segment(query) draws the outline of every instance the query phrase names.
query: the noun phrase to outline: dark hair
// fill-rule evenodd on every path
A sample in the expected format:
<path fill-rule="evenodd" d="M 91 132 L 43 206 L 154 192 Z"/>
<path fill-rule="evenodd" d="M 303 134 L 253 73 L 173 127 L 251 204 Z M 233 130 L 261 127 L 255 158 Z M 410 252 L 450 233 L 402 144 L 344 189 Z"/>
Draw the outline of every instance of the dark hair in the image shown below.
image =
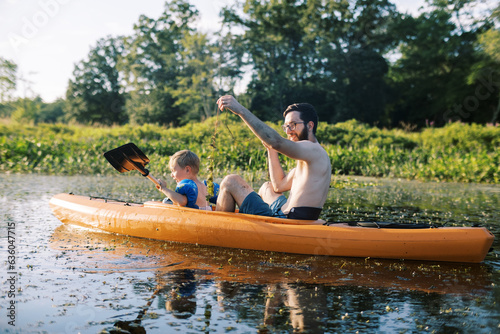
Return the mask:
<path fill-rule="evenodd" d="M 313 129 L 313 134 L 316 135 L 316 131 L 318 123 L 318 118 L 317 113 L 315 109 L 311 104 L 307 103 L 294 103 L 296 104 L 289 105 L 285 111 L 283 113 L 283 117 L 287 117 L 286 116 L 289 112 L 298 111 L 300 116 L 299 116 L 301 120 L 305 122 L 305 124 L 308 124 L 311 120 L 314 124 Z"/>

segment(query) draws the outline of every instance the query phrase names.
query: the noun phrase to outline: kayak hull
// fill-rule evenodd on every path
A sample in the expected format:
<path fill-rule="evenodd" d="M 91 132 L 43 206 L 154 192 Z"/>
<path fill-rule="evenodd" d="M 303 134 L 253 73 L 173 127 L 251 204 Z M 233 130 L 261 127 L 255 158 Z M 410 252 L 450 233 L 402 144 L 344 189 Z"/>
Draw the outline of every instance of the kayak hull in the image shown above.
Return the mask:
<path fill-rule="evenodd" d="M 82 226 L 108 232 L 137 237 L 202 245 L 303 254 L 348 257 L 362 257 L 478 263 L 483 261 L 494 240 L 493 233 L 482 227 L 449 227 L 413 229 L 368 228 L 345 224 L 323 225 L 324 221 L 311 221 L 291 220 L 234 213 L 198 210 L 150 201 L 143 204 L 132 204 L 69 194 L 58 194 L 51 199 L 49 204 L 54 214 L 62 223 Z"/>

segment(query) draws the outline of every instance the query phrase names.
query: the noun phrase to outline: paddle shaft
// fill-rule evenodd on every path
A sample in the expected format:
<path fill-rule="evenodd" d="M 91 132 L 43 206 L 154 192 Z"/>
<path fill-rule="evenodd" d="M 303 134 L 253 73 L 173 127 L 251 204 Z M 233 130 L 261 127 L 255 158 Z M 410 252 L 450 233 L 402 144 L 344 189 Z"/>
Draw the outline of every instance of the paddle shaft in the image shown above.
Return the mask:
<path fill-rule="evenodd" d="M 134 322 L 139 323 L 141 322 L 145 314 L 148 310 L 152 303 L 155 298 L 162 289 L 162 287 L 158 287 L 154 292 L 152 296 L 149 299 L 145 307 L 142 309 Z"/>
<path fill-rule="evenodd" d="M 158 180 L 158 179 L 153 176 L 149 174 L 146 177 L 154 183 L 156 184 L 154 185 L 160 186 L 160 184 Z"/>
<path fill-rule="evenodd" d="M 157 288 L 153 294 L 149 299 L 146 305 L 139 313 L 139 314 L 135 320 L 127 321 L 119 321 L 115 322 L 114 327 L 127 331 L 129 333 L 146 333 L 146 330 L 140 325 L 143 317 L 151 305 L 156 296 L 163 288 Z"/>

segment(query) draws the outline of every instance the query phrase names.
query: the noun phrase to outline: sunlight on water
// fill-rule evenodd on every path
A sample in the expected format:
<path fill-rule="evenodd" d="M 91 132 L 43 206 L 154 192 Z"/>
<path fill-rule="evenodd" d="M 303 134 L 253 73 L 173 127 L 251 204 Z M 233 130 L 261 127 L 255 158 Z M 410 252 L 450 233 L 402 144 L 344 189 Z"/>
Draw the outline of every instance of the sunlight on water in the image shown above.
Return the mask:
<path fill-rule="evenodd" d="M 15 263 L 9 272 L 14 272 L 16 280 L 12 284 L 4 274 L 3 291 L 13 290 L 14 297 L 3 296 L 6 302 L 15 301 L 15 327 L 9 325 L 8 310 L 2 306 L 1 328 L 7 332 L 93 333 L 110 332 L 118 328 L 144 329 L 149 333 L 170 331 L 228 333 L 307 332 L 464 332 L 487 333 L 499 331 L 500 262 L 497 249 L 490 253 L 483 264 L 469 264 L 326 257 L 283 254 L 170 243 L 110 234 L 64 225 L 52 216 L 48 202 L 53 195 L 62 192 L 100 196 L 136 202 L 163 198 L 151 182 L 138 175 L 109 177 L 76 176 L 0 175 L 1 230 L 2 250 L 8 249 L 9 239 L 15 247 Z M 422 222 L 451 225 L 484 225 L 496 235 L 494 247 L 498 248 L 500 233 L 500 187 L 490 185 L 427 183 L 382 179 L 352 178 L 343 180 L 343 188 L 332 188 L 322 217 L 330 221 L 372 220 L 377 221 Z M 8 238 L 8 228 L 15 225 L 15 239 Z M 2 263 L 8 264 L 7 252 L 2 252 Z"/>

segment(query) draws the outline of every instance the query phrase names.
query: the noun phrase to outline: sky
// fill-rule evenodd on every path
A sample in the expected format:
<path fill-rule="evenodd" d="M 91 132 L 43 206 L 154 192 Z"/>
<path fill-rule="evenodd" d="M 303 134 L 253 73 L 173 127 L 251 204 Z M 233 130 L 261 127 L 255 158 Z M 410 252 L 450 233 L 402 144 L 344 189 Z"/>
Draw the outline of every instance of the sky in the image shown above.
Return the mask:
<path fill-rule="evenodd" d="M 73 71 L 75 64 L 86 58 L 89 52 L 99 39 L 110 36 L 131 35 L 140 15 L 156 18 L 162 13 L 165 1 L 161 0 L 0 0 L 0 57 L 10 60 L 18 65 L 18 82 L 17 97 L 31 97 L 40 96 L 44 102 L 50 103 L 59 98 L 64 98 L 68 83 Z M 198 27 L 203 32 L 216 31 L 220 26 L 219 12 L 222 7 L 232 4 L 234 0 L 189 0 L 200 12 L 201 17 Z M 418 13 L 418 9 L 424 4 L 424 0 L 393 0 L 400 12 Z"/>

